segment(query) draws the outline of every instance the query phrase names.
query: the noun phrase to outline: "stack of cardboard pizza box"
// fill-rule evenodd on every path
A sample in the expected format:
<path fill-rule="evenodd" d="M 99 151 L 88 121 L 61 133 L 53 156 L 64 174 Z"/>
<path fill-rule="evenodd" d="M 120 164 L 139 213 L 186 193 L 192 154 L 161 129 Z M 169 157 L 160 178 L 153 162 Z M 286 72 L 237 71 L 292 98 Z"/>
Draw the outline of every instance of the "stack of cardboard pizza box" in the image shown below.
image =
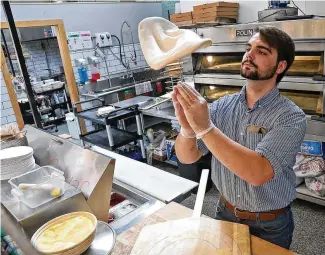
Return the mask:
<path fill-rule="evenodd" d="M 170 21 L 174 23 L 175 25 L 180 26 L 190 25 L 193 24 L 193 17 L 192 12 L 186 12 L 182 13 L 174 14 L 170 15 Z"/>
<path fill-rule="evenodd" d="M 211 22 L 225 22 L 229 23 L 231 22 L 235 23 L 237 21 L 238 17 L 239 4 L 238 3 L 230 2 L 216 2 L 214 3 L 204 4 L 196 6 L 193 7 L 193 11 L 194 10 L 192 14 L 193 18 L 193 24 Z"/>

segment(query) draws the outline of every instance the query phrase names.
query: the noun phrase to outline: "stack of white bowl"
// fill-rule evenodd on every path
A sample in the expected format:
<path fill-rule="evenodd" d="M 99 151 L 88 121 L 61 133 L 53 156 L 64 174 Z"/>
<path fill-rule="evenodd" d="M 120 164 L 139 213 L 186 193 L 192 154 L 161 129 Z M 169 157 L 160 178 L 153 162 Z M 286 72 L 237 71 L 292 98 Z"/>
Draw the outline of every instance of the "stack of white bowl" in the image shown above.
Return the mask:
<path fill-rule="evenodd" d="M 33 148 L 32 148 L 28 146 L 19 146 L 15 147 L 8 148 L 1 150 L 0 158 L 1 162 L 1 180 L 6 180 L 25 173 L 31 170 L 35 167 L 35 160 L 33 156 Z"/>

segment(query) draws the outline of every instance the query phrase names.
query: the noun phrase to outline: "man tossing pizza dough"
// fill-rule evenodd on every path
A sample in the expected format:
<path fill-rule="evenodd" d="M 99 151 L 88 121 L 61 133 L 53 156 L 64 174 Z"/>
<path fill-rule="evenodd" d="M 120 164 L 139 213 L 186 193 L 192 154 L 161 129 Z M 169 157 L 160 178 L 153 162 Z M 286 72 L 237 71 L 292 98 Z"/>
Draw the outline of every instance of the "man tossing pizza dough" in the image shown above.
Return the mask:
<path fill-rule="evenodd" d="M 210 151 L 212 155 L 211 178 L 221 194 L 217 207 L 216 219 L 240 223 L 248 225 L 252 234 L 280 246 L 289 249 L 292 240 L 294 225 L 290 204 L 296 198 L 294 165 L 296 155 L 304 138 L 306 127 L 306 120 L 304 112 L 290 100 L 280 95 L 278 85 L 285 73 L 294 61 L 295 53 L 294 43 L 288 34 L 274 27 L 261 27 L 247 43 L 240 70 L 241 76 L 246 78 L 246 84 L 239 93 L 225 96 L 214 102 L 209 109 L 206 101 L 195 89 L 185 84 L 180 84 L 174 89 L 173 100 L 176 115 L 181 126 L 181 132 L 178 136 L 175 145 L 177 157 L 183 164 L 190 164 L 195 162 Z"/>
<path fill-rule="evenodd" d="M 181 131 L 177 138 L 175 146 L 178 159 L 184 164 L 192 164 L 210 151 L 212 155 L 212 179 L 221 194 L 217 208 L 216 219 L 246 224 L 250 227 L 250 233 L 275 244 L 288 249 L 291 244 L 294 226 L 290 204 L 295 198 L 295 175 L 292 168 L 294 164 L 296 155 L 303 140 L 306 128 L 306 120 L 304 112 L 290 100 L 280 95 L 278 85 L 281 80 L 294 61 L 295 53 L 294 43 L 288 34 L 274 27 L 261 27 L 247 43 L 246 50 L 241 65 L 241 74 L 246 80 L 246 84 L 239 93 L 222 97 L 214 102 L 209 109 L 206 101 L 195 89 L 181 82 L 173 91 L 173 102 L 176 115 L 181 126 Z M 193 32 L 179 29 L 170 22 L 160 18 L 149 18 L 141 22 L 139 26 L 139 34 L 141 46 L 148 64 L 154 69 L 158 70 L 170 63 L 193 52 L 200 47 L 211 46 L 211 39 L 202 39 Z"/>

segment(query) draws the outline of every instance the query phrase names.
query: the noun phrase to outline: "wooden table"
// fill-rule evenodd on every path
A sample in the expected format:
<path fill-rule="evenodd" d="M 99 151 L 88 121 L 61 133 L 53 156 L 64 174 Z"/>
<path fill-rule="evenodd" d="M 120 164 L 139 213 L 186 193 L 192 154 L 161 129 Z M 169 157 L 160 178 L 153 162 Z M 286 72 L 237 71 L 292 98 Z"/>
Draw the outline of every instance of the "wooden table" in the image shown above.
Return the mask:
<path fill-rule="evenodd" d="M 173 202 L 168 204 L 161 209 L 155 213 L 149 216 L 142 221 L 132 227 L 118 236 L 116 242 L 112 255 L 125 255 L 130 254 L 139 234 L 141 230 L 144 226 L 166 221 L 169 220 L 177 220 L 183 218 L 192 216 L 192 210 L 181 205 Z M 252 255 L 297 255 L 295 253 L 251 235 L 251 245 Z"/>

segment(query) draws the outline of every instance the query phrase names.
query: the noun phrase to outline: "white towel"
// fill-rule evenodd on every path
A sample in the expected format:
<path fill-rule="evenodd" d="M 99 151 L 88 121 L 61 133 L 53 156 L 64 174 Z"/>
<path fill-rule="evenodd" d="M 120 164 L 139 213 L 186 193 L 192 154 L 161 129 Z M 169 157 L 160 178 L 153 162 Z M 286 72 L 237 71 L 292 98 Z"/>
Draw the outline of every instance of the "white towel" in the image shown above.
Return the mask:
<path fill-rule="evenodd" d="M 150 92 L 153 90 L 151 84 L 151 82 L 149 81 L 141 83 L 135 85 L 135 89 L 136 95 L 140 95 L 145 93 Z"/>

